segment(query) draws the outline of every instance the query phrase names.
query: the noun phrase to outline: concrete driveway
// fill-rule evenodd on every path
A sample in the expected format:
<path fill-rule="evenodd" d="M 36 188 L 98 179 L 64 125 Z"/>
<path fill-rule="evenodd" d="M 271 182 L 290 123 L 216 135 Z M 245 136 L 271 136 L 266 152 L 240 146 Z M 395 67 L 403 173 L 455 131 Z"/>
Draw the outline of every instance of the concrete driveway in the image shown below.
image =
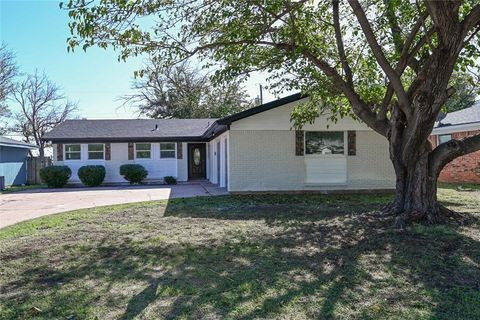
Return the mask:
<path fill-rule="evenodd" d="M 225 188 L 220 188 L 207 182 L 181 184 L 173 186 L 157 185 L 159 186 L 123 186 L 88 188 L 73 188 L 29 190 L 12 193 L 0 194 L 0 228 L 22 221 L 46 215 L 73 210 L 101 206 L 128 203 L 175 198 L 218 195 L 227 194 Z"/>

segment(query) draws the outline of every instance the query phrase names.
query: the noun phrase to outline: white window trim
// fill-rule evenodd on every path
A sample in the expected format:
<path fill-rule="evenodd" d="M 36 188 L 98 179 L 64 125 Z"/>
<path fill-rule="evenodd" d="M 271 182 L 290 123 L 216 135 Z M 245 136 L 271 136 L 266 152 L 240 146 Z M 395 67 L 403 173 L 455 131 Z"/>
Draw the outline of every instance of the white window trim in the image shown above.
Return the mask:
<path fill-rule="evenodd" d="M 347 140 L 347 131 L 343 130 L 307 130 L 309 131 L 304 131 L 304 155 L 305 157 L 316 158 L 343 158 L 348 155 L 347 154 L 347 147 L 348 149 Z M 307 154 L 306 145 L 307 132 L 343 132 L 344 138 L 344 153 L 342 154 Z"/>
<path fill-rule="evenodd" d="M 105 144 L 103 143 L 90 143 L 86 145 L 86 151 L 87 161 L 100 161 L 105 160 Z M 91 145 L 97 145 L 100 144 L 103 146 L 103 150 L 102 151 L 103 157 L 98 159 L 90 159 L 89 156 L 90 151 L 88 150 L 88 146 Z M 101 151 L 92 151 L 92 153 L 98 153 Z"/>
<path fill-rule="evenodd" d="M 450 133 L 442 133 L 444 134 L 440 134 L 436 135 L 437 139 L 437 146 L 441 144 L 440 140 L 440 136 L 449 135 L 450 135 L 450 139 L 449 141 L 453 139 L 453 135 Z"/>
<path fill-rule="evenodd" d="M 147 142 L 140 142 L 138 143 L 134 143 L 134 158 L 135 160 L 144 161 L 152 160 L 153 152 L 153 143 Z M 137 144 L 150 144 L 150 157 L 148 158 L 137 158 Z M 141 151 L 148 151 L 146 150 L 138 150 Z"/>
<path fill-rule="evenodd" d="M 174 142 L 160 142 L 159 145 L 159 159 L 162 160 L 173 160 L 177 158 L 177 144 Z M 174 156 L 172 157 L 165 157 L 167 158 L 162 157 L 162 151 L 174 151 Z M 166 143 L 175 145 L 174 146 L 174 149 L 162 150 L 161 145 L 163 144 L 161 143 L 168 144 Z"/>
<path fill-rule="evenodd" d="M 82 161 L 82 144 L 76 143 L 68 143 L 63 145 L 63 160 L 67 162 L 74 161 L 72 162 L 78 161 Z M 70 145 L 78 145 L 80 146 L 80 150 L 77 152 L 76 151 L 72 153 L 79 153 L 80 154 L 80 158 L 78 159 L 67 159 L 66 153 L 67 155 L 66 147 Z M 73 152 L 68 152 L 71 153 Z"/>

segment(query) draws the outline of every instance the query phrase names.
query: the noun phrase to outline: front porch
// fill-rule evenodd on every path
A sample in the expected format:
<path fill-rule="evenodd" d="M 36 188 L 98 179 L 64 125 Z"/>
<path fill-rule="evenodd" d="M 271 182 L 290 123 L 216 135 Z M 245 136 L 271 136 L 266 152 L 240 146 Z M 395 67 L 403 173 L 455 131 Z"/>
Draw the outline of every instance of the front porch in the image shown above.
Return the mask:
<path fill-rule="evenodd" d="M 195 180 L 190 180 L 186 182 L 179 182 L 177 186 L 193 186 L 197 189 L 199 187 L 203 188 L 207 194 L 212 196 L 227 195 L 229 194 L 226 187 L 221 187 L 217 184 L 215 184 L 211 182 L 206 179 L 199 179 Z"/>

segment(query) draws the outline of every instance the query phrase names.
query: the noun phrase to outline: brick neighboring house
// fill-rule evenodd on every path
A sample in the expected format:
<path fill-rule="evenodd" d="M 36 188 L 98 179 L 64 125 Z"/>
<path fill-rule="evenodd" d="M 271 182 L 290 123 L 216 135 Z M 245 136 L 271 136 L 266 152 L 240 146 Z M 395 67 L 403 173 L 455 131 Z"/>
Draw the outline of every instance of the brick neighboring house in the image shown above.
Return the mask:
<path fill-rule="evenodd" d="M 461 110 L 447 114 L 444 118 L 436 123 L 429 140 L 435 148 L 438 144 L 446 142 L 452 139 L 462 139 L 466 137 L 480 134 L 480 102 L 477 102 L 474 106 Z M 438 181 L 456 183 L 480 183 L 480 151 L 479 151 L 454 159 L 451 163 L 447 164 L 440 174 Z"/>

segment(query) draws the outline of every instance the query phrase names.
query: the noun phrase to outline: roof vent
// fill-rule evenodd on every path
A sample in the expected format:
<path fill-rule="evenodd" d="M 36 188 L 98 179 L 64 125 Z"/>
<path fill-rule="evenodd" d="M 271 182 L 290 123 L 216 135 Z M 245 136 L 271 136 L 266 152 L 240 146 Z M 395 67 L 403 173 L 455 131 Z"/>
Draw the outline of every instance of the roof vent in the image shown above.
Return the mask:
<path fill-rule="evenodd" d="M 158 124 L 155 124 L 155 128 L 151 131 L 158 131 Z"/>

